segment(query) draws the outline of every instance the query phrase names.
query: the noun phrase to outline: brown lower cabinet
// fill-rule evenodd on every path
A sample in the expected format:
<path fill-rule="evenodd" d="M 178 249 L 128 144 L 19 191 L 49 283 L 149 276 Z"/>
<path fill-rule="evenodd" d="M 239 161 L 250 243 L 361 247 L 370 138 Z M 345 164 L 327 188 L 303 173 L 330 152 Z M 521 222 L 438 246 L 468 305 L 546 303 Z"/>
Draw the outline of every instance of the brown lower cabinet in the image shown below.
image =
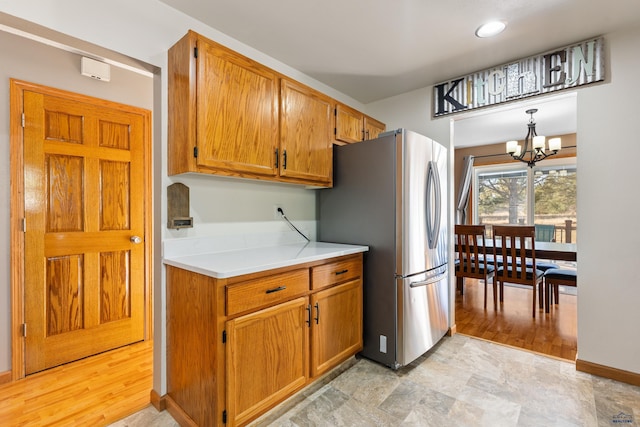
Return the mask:
<path fill-rule="evenodd" d="M 313 350 L 311 354 L 311 376 L 317 376 L 323 374 L 350 356 L 362 349 L 362 288 L 361 281 L 357 279 L 316 293 L 311 296 L 312 323 L 311 328 L 312 341 L 311 346 Z"/>
<path fill-rule="evenodd" d="M 167 265 L 167 409 L 182 426 L 242 426 L 253 420 L 362 349 L 362 253 L 226 279 L 217 279 Z"/>
<path fill-rule="evenodd" d="M 306 316 L 307 298 L 302 297 L 237 318 L 227 323 L 228 342 L 227 349 L 227 411 L 231 419 L 230 425 L 241 425 L 254 418 L 304 385 L 308 377 L 308 348 Z"/>

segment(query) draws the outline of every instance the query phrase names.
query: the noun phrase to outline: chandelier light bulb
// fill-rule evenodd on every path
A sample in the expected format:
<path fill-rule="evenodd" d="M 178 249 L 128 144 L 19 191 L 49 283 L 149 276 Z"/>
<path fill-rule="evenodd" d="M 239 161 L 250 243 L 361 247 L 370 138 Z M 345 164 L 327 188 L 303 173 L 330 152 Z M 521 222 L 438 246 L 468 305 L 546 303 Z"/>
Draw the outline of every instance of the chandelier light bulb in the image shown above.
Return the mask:
<path fill-rule="evenodd" d="M 551 138 L 549 141 L 549 150 L 554 151 L 559 151 L 561 148 L 561 138 L 557 137 L 559 138 Z"/>
<path fill-rule="evenodd" d="M 506 152 L 510 154 L 511 154 L 515 153 L 516 149 L 517 146 L 518 148 L 518 142 L 514 140 L 513 140 L 506 142 Z"/>
<path fill-rule="evenodd" d="M 513 154 L 514 157 L 519 157 L 521 155 L 522 151 L 522 149 L 520 145 L 517 145 Z"/>

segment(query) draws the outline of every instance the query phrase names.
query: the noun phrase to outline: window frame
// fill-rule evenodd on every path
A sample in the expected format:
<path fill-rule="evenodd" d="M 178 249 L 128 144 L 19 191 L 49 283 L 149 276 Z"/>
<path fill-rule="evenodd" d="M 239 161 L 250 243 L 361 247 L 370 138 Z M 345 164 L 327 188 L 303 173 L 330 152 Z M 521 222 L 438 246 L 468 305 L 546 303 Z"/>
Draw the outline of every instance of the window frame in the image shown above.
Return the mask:
<path fill-rule="evenodd" d="M 534 175 L 537 170 L 542 170 L 552 168 L 556 168 L 569 167 L 577 169 L 577 157 L 563 157 L 554 159 L 546 159 L 535 166 L 531 168 L 527 164 L 520 162 L 499 163 L 477 166 L 473 167 L 472 196 L 472 215 L 474 224 L 479 224 L 479 211 L 478 207 L 479 193 L 478 176 L 479 174 L 493 171 L 498 172 L 520 172 L 527 171 L 526 208 L 526 225 L 533 225 L 535 216 L 535 198 L 534 194 L 535 190 L 534 186 L 535 184 Z"/>

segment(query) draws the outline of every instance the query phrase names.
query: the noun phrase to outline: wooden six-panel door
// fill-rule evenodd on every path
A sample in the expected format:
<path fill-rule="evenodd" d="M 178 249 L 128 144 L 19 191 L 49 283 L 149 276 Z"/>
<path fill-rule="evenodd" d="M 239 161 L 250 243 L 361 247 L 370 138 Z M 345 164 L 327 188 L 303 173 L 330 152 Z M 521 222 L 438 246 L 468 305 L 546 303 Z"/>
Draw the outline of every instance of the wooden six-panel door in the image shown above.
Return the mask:
<path fill-rule="evenodd" d="M 145 329 L 145 142 L 148 138 L 149 116 L 147 111 L 90 98 L 65 97 L 65 92 L 55 92 L 23 90 L 23 96 L 25 241 L 24 298 L 26 333 L 25 361 L 26 375 L 35 372 L 144 339 Z"/>

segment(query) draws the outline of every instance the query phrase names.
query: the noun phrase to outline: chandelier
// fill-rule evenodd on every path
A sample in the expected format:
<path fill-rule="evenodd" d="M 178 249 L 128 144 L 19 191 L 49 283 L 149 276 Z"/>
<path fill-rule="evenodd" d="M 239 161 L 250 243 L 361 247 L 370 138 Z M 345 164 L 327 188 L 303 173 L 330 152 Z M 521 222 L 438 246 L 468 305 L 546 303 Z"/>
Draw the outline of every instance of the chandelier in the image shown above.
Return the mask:
<path fill-rule="evenodd" d="M 538 136 L 535 129 L 536 124 L 533 118 L 533 114 L 537 112 L 537 109 L 530 109 L 525 112 L 531 116 L 528 125 L 528 132 L 524 142 L 524 148 L 514 140 L 506 142 L 506 152 L 511 155 L 513 159 L 526 163 L 529 167 L 533 167 L 539 161 L 556 154 L 561 148 L 561 138 L 553 138 L 549 139 L 549 152 L 546 148 L 546 140 L 545 136 Z"/>

